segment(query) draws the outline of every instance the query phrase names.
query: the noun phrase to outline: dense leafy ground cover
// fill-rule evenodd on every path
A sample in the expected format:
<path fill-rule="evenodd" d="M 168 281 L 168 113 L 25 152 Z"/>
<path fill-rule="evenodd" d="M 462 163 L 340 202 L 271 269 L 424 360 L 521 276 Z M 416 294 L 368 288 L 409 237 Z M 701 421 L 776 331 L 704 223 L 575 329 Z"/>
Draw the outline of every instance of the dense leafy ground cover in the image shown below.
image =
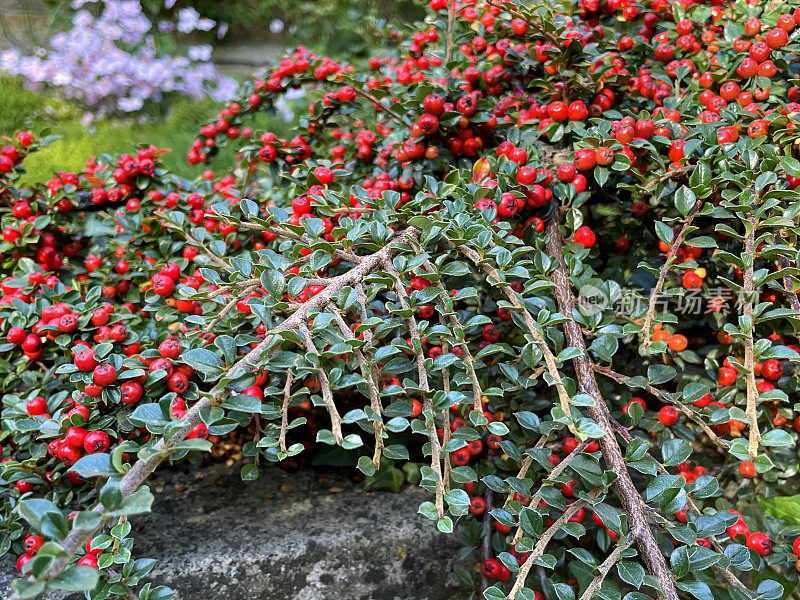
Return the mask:
<path fill-rule="evenodd" d="M 458 580 L 485 598 L 569 600 L 668 598 L 776 600 L 791 593 L 798 578 L 798 349 L 798 99 L 795 77 L 800 36 L 798 3 L 569 2 L 431 1 L 426 21 L 398 40 L 395 56 L 376 56 L 361 70 L 299 48 L 266 72 L 252 77 L 183 150 L 189 163 L 209 168 L 193 180 L 172 172 L 155 144 L 121 155 L 99 154 L 77 173 L 64 170 L 44 183 L 22 185 L 24 166 L 52 141 L 20 131 L 0 150 L 3 181 L 2 415 L 3 549 L 19 556 L 16 596 L 33 597 L 49 589 L 87 590 L 89 597 L 168 598 L 171 591 L 142 582 L 153 562 L 136 556 L 129 533 L 137 514 L 150 509 L 149 475 L 165 460 L 197 462 L 224 435 L 247 432 L 241 476 L 253 480 L 264 463 L 282 463 L 317 443 L 358 453 L 358 468 L 370 478 L 414 462 L 430 499 L 418 509 L 445 534 L 460 528 L 465 544 Z M 311 103 L 288 140 L 252 120 L 287 91 L 306 86 Z M 225 155 L 236 157 L 236 170 L 215 167 Z"/>

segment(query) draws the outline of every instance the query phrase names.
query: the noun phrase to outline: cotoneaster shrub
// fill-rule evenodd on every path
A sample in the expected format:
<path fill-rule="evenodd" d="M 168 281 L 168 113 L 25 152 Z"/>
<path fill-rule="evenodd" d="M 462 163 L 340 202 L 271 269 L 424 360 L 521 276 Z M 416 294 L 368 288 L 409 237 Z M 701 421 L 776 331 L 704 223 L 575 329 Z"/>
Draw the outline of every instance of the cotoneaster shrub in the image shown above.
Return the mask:
<path fill-rule="evenodd" d="M 465 587 L 486 598 L 566 600 L 668 598 L 778 600 L 798 582 L 798 347 L 797 100 L 798 3 L 550 2 L 433 2 L 427 20 L 388 58 L 374 58 L 367 73 L 300 49 L 243 86 L 238 97 L 202 129 L 187 158 L 193 163 L 210 162 L 217 151 L 238 152 L 241 168 L 188 181 L 165 172 L 158 147 L 90 159 L 82 173 L 61 172 L 42 187 L 14 188 L 27 155 L 49 142 L 21 132 L 3 146 L 2 334 L 3 549 L 19 557 L 15 597 L 30 598 L 50 589 L 86 590 L 88 597 L 168 598 L 171 591 L 142 582 L 154 563 L 132 554 L 131 522 L 153 502 L 146 478 L 163 460 L 197 462 L 225 434 L 248 429 L 241 476 L 253 480 L 265 463 L 283 463 L 304 450 L 307 437 L 359 453 L 358 468 L 369 477 L 388 477 L 398 463 L 421 460 L 418 483 L 432 495 L 418 509 L 446 534 L 457 529 L 466 542 L 457 576 Z M 300 85 L 315 99 L 290 141 L 249 127 L 250 117 Z"/>

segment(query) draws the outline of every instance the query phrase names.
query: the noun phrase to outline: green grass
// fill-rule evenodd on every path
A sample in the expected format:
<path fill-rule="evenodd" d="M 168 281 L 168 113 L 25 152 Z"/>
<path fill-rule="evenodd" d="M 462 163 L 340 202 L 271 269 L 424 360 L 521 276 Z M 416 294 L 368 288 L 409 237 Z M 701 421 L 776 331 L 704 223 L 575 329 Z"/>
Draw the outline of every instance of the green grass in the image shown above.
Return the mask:
<path fill-rule="evenodd" d="M 22 183 L 45 182 L 58 170 L 73 171 L 82 169 L 87 158 L 104 152 L 116 154 L 130 151 L 135 144 L 146 143 L 173 150 L 162 159 L 169 169 L 185 177 L 194 177 L 203 171 L 203 166 L 192 167 L 186 162 L 185 155 L 202 124 L 218 113 L 219 105 L 210 99 L 200 100 L 182 98 L 174 101 L 164 110 L 165 116 L 152 117 L 145 123 L 136 123 L 129 120 L 108 119 L 86 128 L 80 124 L 82 109 L 49 93 L 39 93 L 24 89 L 18 79 L 0 75 L 0 88 L 3 98 L 3 106 L 0 112 L 0 136 L 10 136 L 23 128 L 36 133 L 48 129 L 50 134 L 63 136 L 46 149 L 30 156 L 25 163 L 27 172 Z M 260 113 L 249 124 L 257 130 L 269 129 L 281 136 L 289 132 L 287 124 Z M 222 171 L 234 165 L 233 152 L 223 151 L 212 161 L 211 168 Z"/>

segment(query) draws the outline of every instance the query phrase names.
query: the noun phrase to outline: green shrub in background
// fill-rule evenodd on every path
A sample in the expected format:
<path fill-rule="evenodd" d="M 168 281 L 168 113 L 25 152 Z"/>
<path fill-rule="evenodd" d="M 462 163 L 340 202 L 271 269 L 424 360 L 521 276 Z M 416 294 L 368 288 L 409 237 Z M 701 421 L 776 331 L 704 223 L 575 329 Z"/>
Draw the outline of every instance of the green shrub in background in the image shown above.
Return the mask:
<path fill-rule="evenodd" d="M 195 136 L 199 126 L 218 105 L 211 99 L 200 101 L 184 98 L 164 107 L 164 115 L 143 123 L 127 120 L 105 120 L 88 127 L 80 123 L 81 109 L 56 97 L 25 90 L 18 78 L 0 75 L 0 87 L 3 97 L 3 109 L 0 113 L 0 132 L 12 132 L 27 128 L 48 129 L 52 135 L 62 136 L 53 145 L 50 152 L 35 153 L 26 164 L 27 172 L 23 181 L 29 182 L 45 180 L 58 170 L 80 171 L 85 164 L 86 158 L 103 152 L 122 153 L 131 151 L 134 146 L 147 142 L 160 146 L 179 149 L 188 147 Z M 183 153 L 175 151 L 164 156 L 163 163 L 173 172 L 190 177 L 197 175 L 202 169 L 188 165 Z M 288 126 L 279 118 L 259 114 L 260 127 L 276 131 L 288 131 Z M 219 167 L 226 169 L 232 167 L 236 158 L 232 155 L 226 155 L 220 159 Z"/>
<path fill-rule="evenodd" d="M 339 0 L 335 1 L 305 0 L 290 3 L 277 0 L 236 0 L 225 2 L 214 0 L 185 0 L 177 2 L 173 10 L 186 6 L 192 6 L 203 16 L 228 24 L 231 29 L 240 34 L 250 34 L 254 36 L 269 35 L 269 24 L 276 20 L 284 23 L 283 34 L 289 34 L 293 44 L 303 44 L 314 50 L 335 57 L 345 57 L 352 62 L 355 58 L 364 57 L 369 53 L 374 54 L 375 34 L 380 32 L 380 26 L 390 23 L 395 25 L 410 24 L 424 17 L 424 4 L 410 0 Z M 158 0 L 150 0 L 155 5 L 162 8 L 164 3 Z"/>

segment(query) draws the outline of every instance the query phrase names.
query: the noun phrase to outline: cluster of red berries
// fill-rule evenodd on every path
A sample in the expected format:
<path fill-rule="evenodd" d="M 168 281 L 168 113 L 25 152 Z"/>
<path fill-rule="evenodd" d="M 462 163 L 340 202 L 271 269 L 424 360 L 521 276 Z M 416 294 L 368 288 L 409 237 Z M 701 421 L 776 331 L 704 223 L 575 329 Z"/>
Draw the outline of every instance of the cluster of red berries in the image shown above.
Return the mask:
<path fill-rule="evenodd" d="M 30 534 L 25 537 L 23 544 L 24 553 L 20 555 L 16 562 L 16 566 L 19 572 L 22 573 L 26 564 L 33 559 L 44 544 L 44 539 L 38 535 Z M 85 554 L 78 560 L 77 565 L 98 568 L 98 559 L 103 553 L 102 549 L 92 547 L 94 539 L 90 539 L 85 546 Z M 74 513 L 69 517 L 74 519 Z"/>
<path fill-rule="evenodd" d="M 16 134 L 16 139 L 19 145 L 13 144 L 6 144 L 0 147 L 0 174 L 10 173 L 15 167 L 21 163 L 25 156 L 29 147 L 34 143 L 34 137 L 32 133 L 28 132 L 20 132 Z"/>
<path fill-rule="evenodd" d="M 285 91 L 283 80 L 287 78 L 294 78 L 311 82 L 324 80 L 333 74 L 346 73 L 354 68 L 350 66 L 344 66 L 326 57 L 309 73 L 313 63 L 320 59 L 306 48 L 298 47 L 292 56 L 282 59 L 279 65 L 264 79 L 258 79 L 253 82 L 253 89 L 243 106 L 238 102 L 233 102 L 219 112 L 216 121 L 201 128 L 200 135 L 193 143 L 187 155 L 188 162 L 193 165 L 207 162 L 211 152 L 217 148 L 217 136 L 223 136 L 232 140 L 239 138 L 251 139 L 254 133 L 251 127 L 239 128 L 231 123 L 231 119 L 256 110 L 264 101 L 265 97 L 270 97 L 279 92 Z M 311 153 L 308 143 L 302 136 L 297 136 L 288 144 L 284 139 L 279 142 L 275 134 L 266 134 L 261 136 L 262 147 L 259 152 L 259 157 L 265 162 L 272 162 L 277 158 L 279 149 L 290 162 L 306 160 Z M 340 101 L 353 101 L 346 91 L 342 96 L 335 98 Z M 326 96 L 329 104 L 334 97 Z"/>

